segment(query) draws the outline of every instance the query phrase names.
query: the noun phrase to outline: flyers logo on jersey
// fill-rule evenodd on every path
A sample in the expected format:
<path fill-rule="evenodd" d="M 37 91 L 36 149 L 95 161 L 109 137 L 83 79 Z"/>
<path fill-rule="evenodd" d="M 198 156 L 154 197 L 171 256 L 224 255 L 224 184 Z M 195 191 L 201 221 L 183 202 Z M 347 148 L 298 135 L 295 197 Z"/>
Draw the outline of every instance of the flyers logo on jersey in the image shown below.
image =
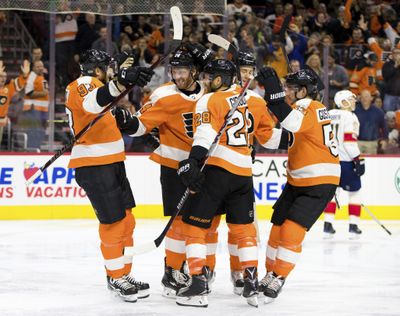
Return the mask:
<path fill-rule="evenodd" d="M 191 112 L 187 112 L 189 113 L 184 113 L 182 114 L 184 125 L 186 135 L 190 138 L 193 138 L 193 113 Z"/>
<path fill-rule="evenodd" d="M 0 106 L 6 104 L 7 100 L 7 97 L 5 96 L 0 96 Z"/>
<path fill-rule="evenodd" d="M 321 108 L 317 109 L 317 114 L 318 122 L 327 121 L 325 120 L 330 120 L 331 118 L 327 109 L 325 108 Z"/>

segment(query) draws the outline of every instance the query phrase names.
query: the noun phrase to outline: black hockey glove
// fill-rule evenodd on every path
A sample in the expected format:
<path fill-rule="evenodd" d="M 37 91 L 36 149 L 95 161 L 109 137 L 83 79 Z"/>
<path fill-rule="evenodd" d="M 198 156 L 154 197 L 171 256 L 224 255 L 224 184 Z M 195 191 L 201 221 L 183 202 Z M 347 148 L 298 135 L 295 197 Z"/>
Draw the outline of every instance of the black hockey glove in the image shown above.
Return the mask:
<path fill-rule="evenodd" d="M 214 59 L 214 54 L 212 50 L 208 49 L 201 44 L 197 43 L 186 43 L 185 45 L 188 50 L 193 56 L 194 57 L 196 62 L 200 67 L 200 71 L 202 71 L 205 66 L 213 59 Z"/>
<path fill-rule="evenodd" d="M 365 171 L 365 159 L 358 156 L 353 159 L 353 170 L 357 176 L 361 176 L 364 175 Z"/>
<path fill-rule="evenodd" d="M 145 145 L 149 147 L 153 150 L 157 149 L 160 145 L 160 141 L 159 130 L 158 128 L 153 128 L 150 132 L 149 134 L 145 135 L 144 139 Z"/>
<path fill-rule="evenodd" d="M 281 82 L 276 72 L 273 68 L 269 67 L 263 67 L 259 72 L 255 79 L 262 85 L 265 87 L 265 94 L 264 98 L 269 105 L 278 104 L 284 102 L 285 98 L 285 93 L 282 86 Z"/>
<path fill-rule="evenodd" d="M 118 106 L 113 109 L 112 113 L 115 117 L 118 128 L 124 133 L 130 135 L 134 134 L 137 131 L 139 123 L 137 117 L 131 114 L 126 108 L 119 106 Z"/>
<path fill-rule="evenodd" d="M 137 85 L 141 87 L 144 87 L 151 79 L 154 73 L 152 69 L 144 67 L 128 67 L 126 68 L 124 67 L 119 69 L 118 76 L 118 81 L 121 85 L 125 86 L 130 85 Z"/>
<path fill-rule="evenodd" d="M 193 192 L 196 193 L 201 191 L 202 185 L 205 179 L 204 174 L 200 170 L 198 160 L 191 158 L 183 160 L 179 164 L 179 168 L 177 172 L 183 184 L 187 187 Z"/>

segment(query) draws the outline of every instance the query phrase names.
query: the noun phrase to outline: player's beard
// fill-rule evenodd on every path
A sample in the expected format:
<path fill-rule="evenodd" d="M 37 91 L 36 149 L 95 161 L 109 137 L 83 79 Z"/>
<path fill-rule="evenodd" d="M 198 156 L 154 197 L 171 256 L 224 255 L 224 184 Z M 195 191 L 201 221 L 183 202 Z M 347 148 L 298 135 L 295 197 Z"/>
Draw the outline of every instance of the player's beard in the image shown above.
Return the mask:
<path fill-rule="evenodd" d="M 174 79 L 174 81 L 179 90 L 187 90 L 191 88 L 195 82 L 192 77 L 189 76 L 188 78 L 184 79 L 185 78 Z"/>

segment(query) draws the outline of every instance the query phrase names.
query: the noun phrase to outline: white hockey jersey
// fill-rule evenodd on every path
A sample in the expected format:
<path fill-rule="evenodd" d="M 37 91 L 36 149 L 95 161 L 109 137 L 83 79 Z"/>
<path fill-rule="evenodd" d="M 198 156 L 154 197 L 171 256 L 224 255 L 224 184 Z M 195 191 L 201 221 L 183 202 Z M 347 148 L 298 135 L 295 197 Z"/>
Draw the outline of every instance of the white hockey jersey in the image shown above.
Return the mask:
<path fill-rule="evenodd" d="M 359 128 L 360 124 L 358 119 L 356 115 L 352 112 L 345 110 L 338 109 L 334 109 L 329 111 L 331 118 L 332 131 L 337 142 L 339 150 L 339 157 L 340 161 L 352 161 L 356 157 L 360 155 L 360 151 L 358 147 L 357 141 L 359 133 Z"/>

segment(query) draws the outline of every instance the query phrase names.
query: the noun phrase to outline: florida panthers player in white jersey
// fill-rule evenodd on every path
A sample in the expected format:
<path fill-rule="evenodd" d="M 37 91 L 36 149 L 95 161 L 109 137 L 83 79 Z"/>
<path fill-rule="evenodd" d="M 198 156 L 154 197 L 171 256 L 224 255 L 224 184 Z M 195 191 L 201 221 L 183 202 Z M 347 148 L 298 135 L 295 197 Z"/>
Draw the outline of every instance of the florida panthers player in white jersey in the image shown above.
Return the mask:
<path fill-rule="evenodd" d="M 341 167 L 341 175 L 339 187 L 348 192 L 349 198 L 348 213 L 349 211 L 349 226 L 350 238 L 358 238 L 362 231 L 358 227 L 359 219 L 361 211 L 361 198 L 360 194 L 361 184 L 360 177 L 364 174 L 365 170 L 364 159 L 360 158 L 360 151 L 357 144 L 357 140 L 359 132 L 359 121 L 357 117 L 353 112 L 355 108 L 356 97 L 350 90 L 341 90 L 335 94 L 334 101 L 338 109 L 334 109 L 329 111 L 331 118 L 331 125 L 339 147 L 339 155 Z M 335 232 L 332 223 L 336 210 L 336 203 L 332 200 L 327 206 L 325 210 L 325 218 L 324 229 L 325 237 L 332 237 Z"/>

